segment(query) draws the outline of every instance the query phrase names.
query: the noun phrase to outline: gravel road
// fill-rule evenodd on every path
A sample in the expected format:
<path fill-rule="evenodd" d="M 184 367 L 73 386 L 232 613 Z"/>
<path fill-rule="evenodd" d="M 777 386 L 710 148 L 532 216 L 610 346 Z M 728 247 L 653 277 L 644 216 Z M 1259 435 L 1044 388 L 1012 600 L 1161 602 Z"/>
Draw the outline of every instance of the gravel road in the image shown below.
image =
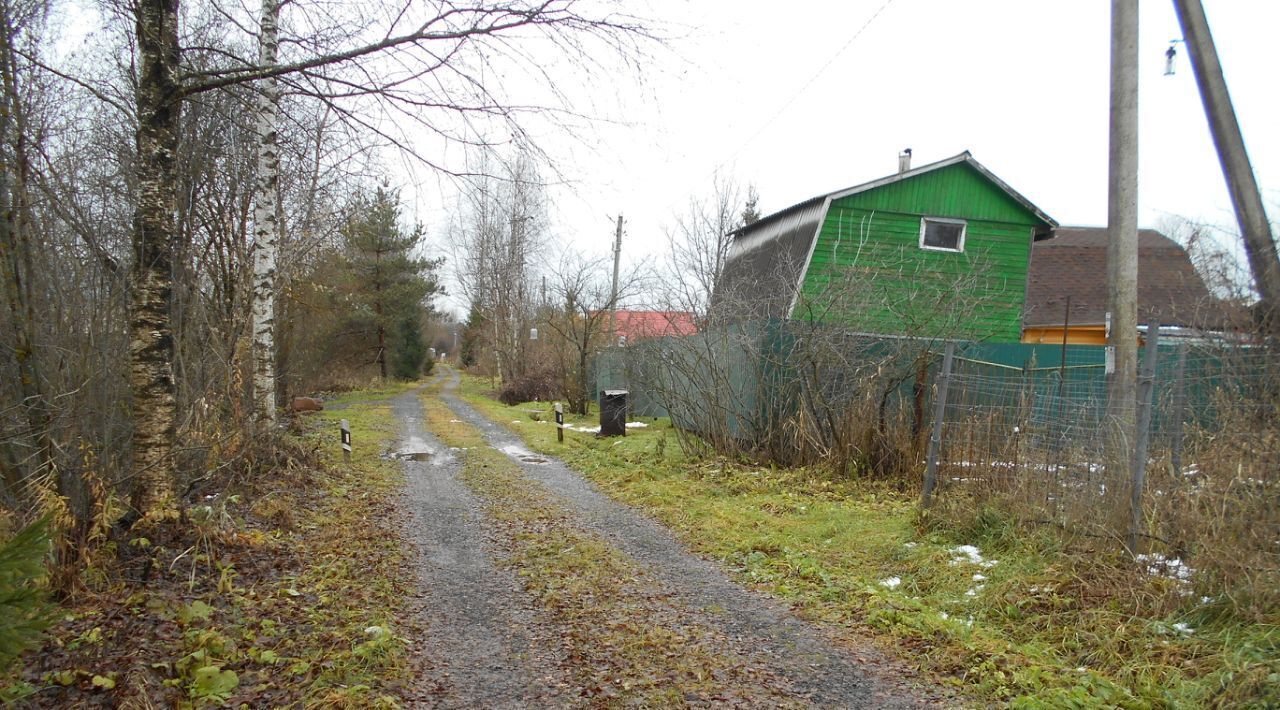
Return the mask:
<path fill-rule="evenodd" d="M 416 702 L 421 707 L 464 708 L 522 708 L 561 707 L 570 703 L 557 695 L 564 686 L 560 646 L 553 631 L 548 629 L 512 572 L 494 565 L 480 504 L 458 479 L 460 460 L 423 428 L 423 406 L 416 391 L 397 396 L 390 402 L 403 430 L 396 452 L 423 459 L 402 458 L 408 480 L 405 501 L 412 523 L 408 536 L 421 551 L 417 570 L 422 592 L 420 613 L 428 631 L 425 643 L 437 665 Z"/>
<path fill-rule="evenodd" d="M 458 373 L 449 370 L 442 398 L 458 417 L 482 430 L 489 445 L 507 454 L 530 477 L 561 498 L 567 508 L 581 517 L 581 522 L 632 557 L 689 608 L 702 611 L 705 622 L 717 627 L 737 645 L 769 660 L 772 668 L 819 707 L 880 708 L 932 707 L 957 704 L 947 693 L 916 688 L 907 669 L 866 645 L 838 640 L 829 632 L 794 616 L 784 604 L 734 583 L 718 565 L 691 553 L 664 527 L 638 511 L 599 492 L 590 482 L 555 458 L 529 452 L 518 437 L 503 426 L 494 424 L 455 395 Z M 474 515 L 474 506 L 455 481 L 447 485 L 447 496 L 457 501 L 451 505 Z M 453 587 L 494 582 L 480 579 L 493 568 L 476 561 L 464 584 L 454 580 Z M 454 541 L 458 534 L 444 529 L 443 520 L 434 527 L 438 534 Z M 473 522 L 470 517 L 457 513 L 452 517 Z M 443 546 L 437 541 L 431 549 Z"/>

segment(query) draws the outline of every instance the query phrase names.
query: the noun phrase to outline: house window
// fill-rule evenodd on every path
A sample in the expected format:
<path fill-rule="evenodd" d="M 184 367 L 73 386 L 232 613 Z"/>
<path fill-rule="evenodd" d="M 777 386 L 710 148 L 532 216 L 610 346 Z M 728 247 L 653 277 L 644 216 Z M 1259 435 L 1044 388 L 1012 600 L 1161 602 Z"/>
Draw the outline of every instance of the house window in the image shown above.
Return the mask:
<path fill-rule="evenodd" d="M 919 245 L 921 249 L 942 251 L 963 252 L 966 228 L 966 222 L 962 220 L 935 218 L 921 218 L 921 224 Z"/>

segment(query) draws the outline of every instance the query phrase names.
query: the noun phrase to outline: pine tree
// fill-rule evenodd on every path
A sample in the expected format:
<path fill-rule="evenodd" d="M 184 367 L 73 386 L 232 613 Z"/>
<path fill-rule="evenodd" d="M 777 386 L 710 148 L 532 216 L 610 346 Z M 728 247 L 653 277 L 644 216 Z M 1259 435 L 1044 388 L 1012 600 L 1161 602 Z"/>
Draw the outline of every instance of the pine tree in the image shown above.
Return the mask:
<path fill-rule="evenodd" d="M 400 226 L 399 193 L 382 185 L 370 196 L 363 196 L 356 201 L 344 232 L 349 290 L 354 307 L 351 319 L 357 322 L 357 330 L 372 337 L 371 349 L 383 380 L 388 377 L 388 365 L 403 357 L 412 360 L 414 354 L 392 352 L 397 348 L 422 349 L 420 326 L 421 319 L 428 311 L 428 298 L 443 292 L 436 274 L 443 260 L 427 260 L 414 255 L 422 239 L 422 227 L 416 226 L 408 231 Z M 402 328 L 404 323 L 410 323 L 417 339 L 394 337 L 397 328 Z M 421 367 L 420 355 L 414 373 L 405 378 L 416 378 Z"/>
<path fill-rule="evenodd" d="M 746 200 L 740 218 L 741 226 L 751 225 L 760 219 L 761 215 L 758 208 L 759 197 L 754 185 L 749 185 Z"/>
<path fill-rule="evenodd" d="M 422 339 L 420 322 L 417 318 L 406 316 L 397 321 L 391 355 L 393 376 L 402 380 L 414 380 L 423 374 L 423 366 L 427 352 Z"/>
<path fill-rule="evenodd" d="M 41 633 L 50 623 L 50 609 L 41 580 L 45 574 L 45 558 L 49 551 L 47 520 L 42 519 L 26 527 L 0 546 L 0 673 L 4 672 L 22 652 L 36 643 Z"/>

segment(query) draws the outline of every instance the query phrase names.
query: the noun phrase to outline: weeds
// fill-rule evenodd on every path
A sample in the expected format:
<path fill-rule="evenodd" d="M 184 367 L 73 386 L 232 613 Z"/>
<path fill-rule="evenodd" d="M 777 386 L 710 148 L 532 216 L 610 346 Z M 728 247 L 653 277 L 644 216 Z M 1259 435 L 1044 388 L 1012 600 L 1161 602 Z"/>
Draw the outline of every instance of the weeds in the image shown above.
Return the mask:
<path fill-rule="evenodd" d="M 131 582 L 110 571 L 63 606 L 45 647 L 26 655 L 20 677 L 11 679 L 5 692 L 35 705 L 80 706 L 103 703 L 148 703 L 181 708 L 228 704 L 350 707 L 395 706 L 411 670 L 403 637 L 410 635 L 403 569 L 406 558 L 391 497 L 401 484 L 399 467 L 377 457 L 395 425 L 387 408 L 364 404 L 355 395 L 343 411 L 329 411 L 302 421 L 295 435 L 273 447 L 253 449 L 205 482 L 211 492 L 195 491 L 198 502 L 186 510 L 187 523 L 164 548 L 136 537 L 124 543 L 150 549 L 162 563 L 147 585 Z M 350 466 L 340 465 L 335 420 L 349 418 L 359 446 Z"/>

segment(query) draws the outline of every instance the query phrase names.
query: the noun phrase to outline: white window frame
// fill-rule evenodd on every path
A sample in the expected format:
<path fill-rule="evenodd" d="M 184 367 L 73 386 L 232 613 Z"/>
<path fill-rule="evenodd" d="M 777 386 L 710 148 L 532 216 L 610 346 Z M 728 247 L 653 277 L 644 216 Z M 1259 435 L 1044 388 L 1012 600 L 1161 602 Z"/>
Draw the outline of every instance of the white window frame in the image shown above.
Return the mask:
<path fill-rule="evenodd" d="M 918 245 L 920 249 L 930 251 L 950 253 L 963 253 L 967 234 L 967 221 L 962 219 L 945 218 L 937 217 L 921 217 Z M 953 249 L 949 248 L 933 246 L 927 246 L 925 243 L 925 235 L 928 222 L 955 224 L 961 225 L 961 229 L 957 247 Z"/>

